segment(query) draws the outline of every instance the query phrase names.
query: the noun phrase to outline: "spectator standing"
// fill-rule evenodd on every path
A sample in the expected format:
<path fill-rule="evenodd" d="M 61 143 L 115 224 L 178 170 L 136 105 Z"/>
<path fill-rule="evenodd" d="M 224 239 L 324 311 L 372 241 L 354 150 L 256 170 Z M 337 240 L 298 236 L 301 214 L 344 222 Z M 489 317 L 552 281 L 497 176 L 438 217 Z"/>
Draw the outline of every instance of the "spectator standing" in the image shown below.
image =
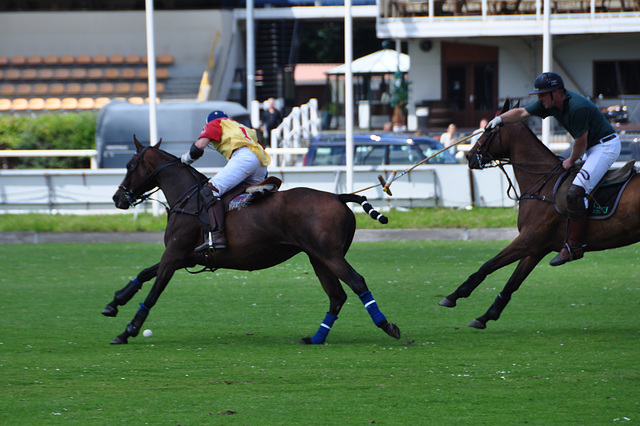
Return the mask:
<path fill-rule="evenodd" d="M 454 123 L 450 123 L 448 127 L 446 132 L 441 135 L 440 140 L 441 144 L 445 147 L 450 147 L 454 143 L 456 139 L 456 135 L 457 127 Z M 451 155 L 455 156 L 456 148 L 452 147 L 448 150 Z"/>
<path fill-rule="evenodd" d="M 267 108 L 261 112 L 261 125 L 260 129 L 264 136 L 264 140 L 266 141 L 265 146 L 270 146 L 271 132 L 274 129 L 282 122 L 283 118 L 282 114 L 275 106 L 275 99 L 272 97 L 267 99 Z"/>

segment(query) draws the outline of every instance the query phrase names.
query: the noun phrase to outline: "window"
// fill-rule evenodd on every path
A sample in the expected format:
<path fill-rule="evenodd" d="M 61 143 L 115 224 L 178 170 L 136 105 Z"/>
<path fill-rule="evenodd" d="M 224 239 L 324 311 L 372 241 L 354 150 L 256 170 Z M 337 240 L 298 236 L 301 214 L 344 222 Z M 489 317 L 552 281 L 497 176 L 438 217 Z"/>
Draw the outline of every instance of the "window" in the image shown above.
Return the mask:
<path fill-rule="evenodd" d="M 419 158 L 417 151 L 413 146 L 409 145 L 391 145 L 389 148 L 389 164 L 412 164 L 418 162 L 423 158 Z"/>
<path fill-rule="evenodd" d="M 455 163 L 457 162 L 453 156 L 447 151 L 442 152 L 430 160 L 428 162 L 432 164 L 436 163 L 440 164 L 445 163 Z M 443 148 L 441 145 L 437 146 L 433 146 L 429 144 L 418 144 L 424 156 L 424 158 L 428 158 L 435 154 Z"/>
<path fill-rule="evenodd" d="M 378 146 L 362 145 L 355 147 L 354 164 L 357 165 L 385 165 L 385 146 Z"/>
<path fill-rule="evenodd" d="M 618 97 L 625 95 L 640 95 L 640 60 L 622 60 L 618 61 L 601 61 L 594 63 L 594 97 L 602 96 L 606 98 Z"/>
<path fill-rule="evenodd" d="M 345 153 L 345 147 L 318 147 L 316 150 L 315 156 L 313 164 L 319 166 L 340 165 L 344 157 Z"/>

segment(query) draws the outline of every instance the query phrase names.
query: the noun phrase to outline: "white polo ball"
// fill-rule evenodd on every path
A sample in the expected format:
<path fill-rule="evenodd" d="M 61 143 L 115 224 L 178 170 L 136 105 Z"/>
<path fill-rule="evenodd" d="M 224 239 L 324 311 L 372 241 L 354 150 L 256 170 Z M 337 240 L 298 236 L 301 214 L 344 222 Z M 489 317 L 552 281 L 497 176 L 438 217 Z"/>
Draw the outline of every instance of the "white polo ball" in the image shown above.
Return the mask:
<path fill-rule="evenodd" d="M 151 337 L 153 334 L 152 330 L 148 329 L 147 329 L 143 331 L 143 336 L 146 337 Z"/>

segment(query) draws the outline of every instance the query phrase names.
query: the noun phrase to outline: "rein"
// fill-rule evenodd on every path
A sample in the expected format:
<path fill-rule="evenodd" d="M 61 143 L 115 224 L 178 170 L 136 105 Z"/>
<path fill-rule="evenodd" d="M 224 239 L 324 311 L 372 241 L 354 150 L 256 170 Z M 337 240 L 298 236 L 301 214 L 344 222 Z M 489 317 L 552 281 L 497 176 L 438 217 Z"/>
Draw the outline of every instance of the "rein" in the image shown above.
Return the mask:
<path fill-rule="evenodd" d="M 524 199 L 536 199 L 542 201 L 553 203 L 555 202 L 554 197 L 549 197 L 539 194 L 545 186 L 555 175 L 563 173 L 564 169 L 561 162 L 555 164 L 543 162 L 513 162 L 512 160 L 504 158 L 496 158 L 488 157 L 490 161 L 483 164 L 482 159 L 483 155 L 478 150 L 494 138 L 489 138 L 479 146 L 476 155 L 480 169 L 498 167 L 505 176 L 508 182 L 507 196 L 511 199 L 519 202 Z M 543 175 L 532 184 L 520 195 L 517 194 L 517 190 L 504 167 L 506 165 L 510 165 L 514 168 L 531 175 Z M 546 172 L 538 172 L 527 170 L 524 166 L 538 166 L 540 165 L 552 165 L 551 169 Z M 501 143 L 501 134 L 498 130 L 497 135 L 500 145 Z"/>

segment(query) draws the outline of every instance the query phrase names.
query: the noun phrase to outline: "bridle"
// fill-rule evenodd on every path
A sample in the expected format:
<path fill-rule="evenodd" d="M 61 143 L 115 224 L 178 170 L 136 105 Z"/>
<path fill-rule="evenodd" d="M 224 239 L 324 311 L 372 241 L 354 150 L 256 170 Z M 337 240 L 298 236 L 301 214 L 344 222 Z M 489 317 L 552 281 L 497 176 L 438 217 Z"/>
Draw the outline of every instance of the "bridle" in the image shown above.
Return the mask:
<path fill-rule="evenodd" d="M 149 173 L 145 177 L 135 188 L 131 189 L 122 184 L 118 186 L 123 196 L 132 207 L 139 204 L 150 198 L 153 194 L 159 190 L 154 184 L 154 189 L 146 193 L 135 194 L 141 192 L 140 189 L 148 185 L 149 181 L 153 180 L 160 171 L 167 167 L 178 163 L 180 159 L 175 159 L 162 164 Z M 133 173 L 141 163 L 146 175 L 147 171 L 147 168 L 142 160 L 145 152 L 151 146 L 146 146 L 137 154 L 137 158 L 131 163 L 127 165 L 128 173 Z"/>
<path fill-rule="evenodd" d="M 502 148 L 501 133 L 499 128 L 495 130 L 490 132 L 490 136 L 486 138 L 481 138 L 477 143 L 475 156 L 478 164 L 479 169 L 498 167 L 503 163 L 509 164 L 512 162 L 507 158 L 496 158 L 492 157 L 488 151 L 489 143 L 493 141 L 497 135 L 498 142 Z M 485 155 L 489 160 L 483 161 Z M 485 154 L 480 151 L 484 148 Z M 487 133 L 485 130 L 485 134 Z"/>
<path fill-rule="evenodd" d="M 497 167 L 503 172 L 508 182 L 507 196 L 511 199 L 518 202 L 524 199 L 536 199 L 553 203 L 555 198 L 545 196 L 540 194 L 545 185 L 551 180 L 553 176 L 565 172 L 561 161 L 554 164 L 550 163 L 530 162 L 514 162 L 510 159 L 506 157 L 495 158 L 488 151 L 490 143 L 496 138 L 502 149 L 501 129 L 497 128 L 490 136 L 483 140 L 478 141 L 476 149 L 475 157 L 478 163 L 478 167 L 481 169 Z M 515 187 L 504 167 L 506 165 L 511 165 L 514 169 L 519 169 L 526 173 L 533 175 L 540 175 L 540 178 L 531 185 L 519 196 Z M 538 166 L 540 165 L 552 165 L 551 169 L 545 172 L 537 172 L 526 168 L 523 166 Z M 484 154 L 480 151 L 483 150 Z"/>

